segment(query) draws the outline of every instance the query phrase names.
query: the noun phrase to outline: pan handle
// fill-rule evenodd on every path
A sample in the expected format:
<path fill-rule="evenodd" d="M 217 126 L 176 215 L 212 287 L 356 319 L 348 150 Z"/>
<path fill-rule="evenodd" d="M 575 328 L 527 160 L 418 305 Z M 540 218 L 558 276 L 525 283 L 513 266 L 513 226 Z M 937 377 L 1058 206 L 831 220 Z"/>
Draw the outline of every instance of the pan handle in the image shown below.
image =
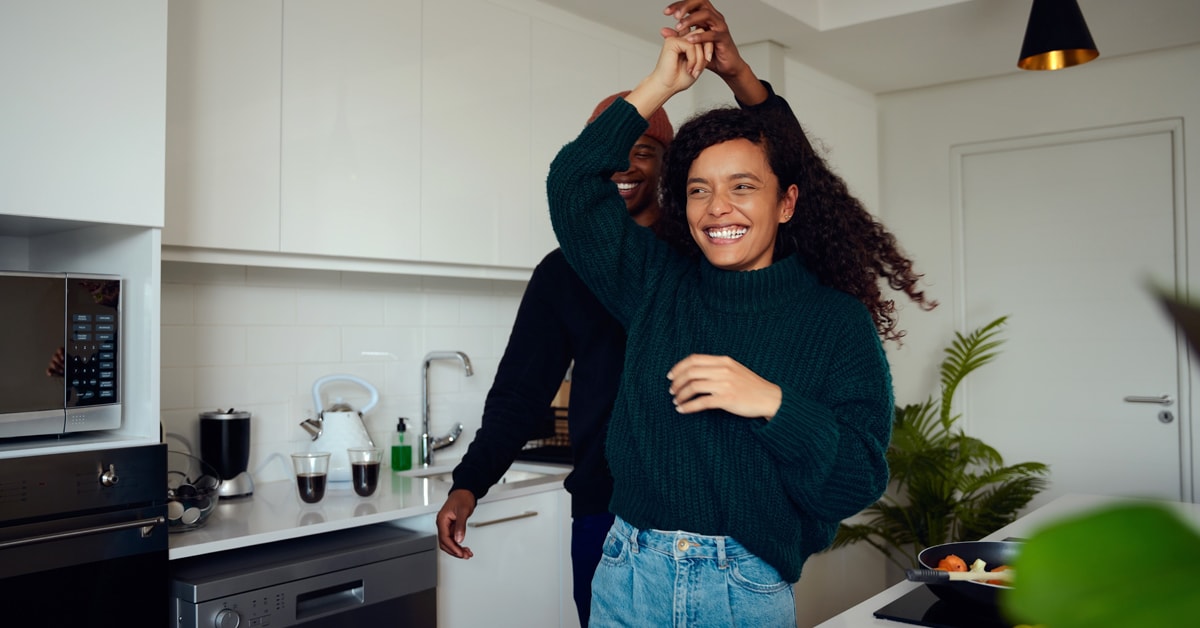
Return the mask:
<path fill-rule="evenodd" d="M 981 572 L 963 571 L 955 572 L 932 569 L 907 569 L 906 574 L 907 580 L 916 582 L 929 583 L 943 583 L 951 581 L 985 581 L 994 580 L 1011 581 L 1014 574 L 1011 569 L 993 572 Z"/>

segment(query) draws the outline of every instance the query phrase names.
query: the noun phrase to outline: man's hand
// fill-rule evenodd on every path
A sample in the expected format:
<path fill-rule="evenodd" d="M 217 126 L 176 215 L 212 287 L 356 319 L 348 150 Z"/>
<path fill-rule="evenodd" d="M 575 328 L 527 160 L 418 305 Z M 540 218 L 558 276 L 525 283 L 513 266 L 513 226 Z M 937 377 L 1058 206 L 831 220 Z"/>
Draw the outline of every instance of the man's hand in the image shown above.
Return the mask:
<path fill-rule="evenodd" d="M 466 535 L 467 520 L 472 515 L 476 505 L 476 500 L 471 491 L 463 489 L 456 489 L 449 494 L 445 503 L 436 516 L 436 523 L 439 546 L 441 550 L 457 558 L 466 559 L 473 557 L 473 553 L 469 547 L 462 545 Z"/>

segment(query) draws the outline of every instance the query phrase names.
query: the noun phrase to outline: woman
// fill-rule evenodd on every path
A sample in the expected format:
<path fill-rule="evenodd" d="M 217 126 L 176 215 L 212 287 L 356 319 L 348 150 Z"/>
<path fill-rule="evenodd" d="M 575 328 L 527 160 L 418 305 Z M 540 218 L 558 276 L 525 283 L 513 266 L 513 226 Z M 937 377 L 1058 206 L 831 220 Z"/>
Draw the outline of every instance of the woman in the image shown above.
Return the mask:
<path fill-rule="evenodd" d="M 674 228 L 676 247 L 656 239 L 630 221 L 609 174 L 624 168 L 629 146 L 646 129 L 646 120 L 673 95 L 690 87 L 705 67 L 703 44 L 668 36 L 654 71 L 623 99 L 615 102 L 559 153 L 551 167 L 548 186 L 552 223 L 567 259 L 628 332 L 625 366 L 605 445 L 615 489 L 610 509 L 616 514 L 593 585 L 592 626 L 629 625 L 795 626 L 792 588 L 808 555 L 828 547 L 839 522 L 877 500 L 887 484 L 886 452 L 893 410 L 890 376 L 880 337 L 897 339 L 891 303 L 883 300 L 875 283 L 882 277 L 923 305 L 909 261 L 813 152 L 794 118 L 760 111 L 715 110 L 680 127 L 667 156 L 663 221 Z"/>

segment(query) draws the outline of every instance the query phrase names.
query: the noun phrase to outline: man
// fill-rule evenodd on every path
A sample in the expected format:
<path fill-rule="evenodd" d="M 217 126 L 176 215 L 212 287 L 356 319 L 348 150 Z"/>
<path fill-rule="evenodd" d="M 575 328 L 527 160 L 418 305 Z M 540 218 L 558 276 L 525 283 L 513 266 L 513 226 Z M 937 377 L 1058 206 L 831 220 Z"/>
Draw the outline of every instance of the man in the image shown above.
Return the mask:
<path fill-rule="evenodd" d="M 592 576 L 599 561 L 601 546 L 614 518 L 607 509 L 612 493 L 612 479 L 605 462 L 604 441 L 624 357 L 625 335 L 621 326 L 598 302 L 556 248 L 534 270 L 519 308 L 512 332 L 485 403 L 482 424 L 463 459 L 453 472 L 454 482 L 449 495 L 436 518 L 440 548 L 452 556 L 467 559 L 474 555 L 466 545 L 466 524 L 477 503 L 507 470 L 539 421 L 545 417 L 569 367 L 572 374 L 569 420 L 569 431 L 574 467 L 564 483 L 572 498 L 572 555 L 575 602 L 582 627 L 588 624 Z M 652 227 L 659 217 L 658 184 L 664 154 L 675 134 L 665 111 L 659 110 L 629 153 L 629 168 L 612 176 L 633 220 L 642 227 Z M 622 92 L 600 101 L 588 122 L 610 105 Z"/>

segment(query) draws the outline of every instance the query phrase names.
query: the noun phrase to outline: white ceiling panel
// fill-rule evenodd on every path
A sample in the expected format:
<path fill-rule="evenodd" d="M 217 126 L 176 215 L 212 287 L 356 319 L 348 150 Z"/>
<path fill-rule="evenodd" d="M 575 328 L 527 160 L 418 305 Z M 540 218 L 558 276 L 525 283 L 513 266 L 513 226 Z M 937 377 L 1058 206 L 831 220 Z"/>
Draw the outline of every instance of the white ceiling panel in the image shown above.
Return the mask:
<path fill-rule="evenodd" d="M 787 56 L 871 93 L 881 93 L 1019 72 L 1016 65 L 1032 0 L 714 0 L 714 4 L 725 16 L 739 44 L 768 40 L 784 45 Z M 1200 43 L 1200 0 L 1078 0 L 1101 55 L 1095 64 L 1113 57 Z M 625 0 L 542 0 L 545 4 L 565 10 L 658 44 L 658 29 L 671 23 L 661 12 L 667 1 Z M 1200 80 L 1200 75 L 1180 79 Z"/>

